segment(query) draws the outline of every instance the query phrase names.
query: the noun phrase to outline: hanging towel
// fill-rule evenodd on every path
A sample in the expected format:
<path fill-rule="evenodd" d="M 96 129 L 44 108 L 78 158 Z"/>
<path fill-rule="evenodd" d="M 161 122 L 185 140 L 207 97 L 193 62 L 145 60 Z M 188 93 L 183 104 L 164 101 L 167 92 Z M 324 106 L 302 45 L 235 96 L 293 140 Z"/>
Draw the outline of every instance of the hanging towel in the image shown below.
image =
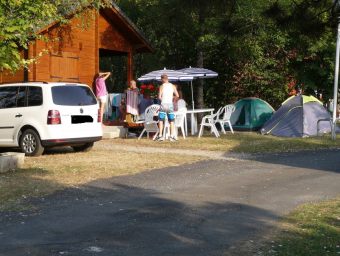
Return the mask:
<path fill-rule="evenodd" d="M 121 105 L 121 101 L 124 94 L 115 94 L 115 98 L 114 96 L 115 99 L 113 104 L 115 104 L 112 106 L 119 107 Z"/>
<path fill-rule="evenodd" d="M 114 106 L 115 108 L 116 104 L 116 95 L 118 94 L 113 94 L 113 97 L 112 106 Z"/>
<path fill-rule="evenodd" d="M 133 115 L 138 115 L 138 109 L 137 111 L 138 105 L 138 92 L 130 91 L 128 89 L 127 94 L 127 99 L 126 103 L 127 109 L 127 113 L 131 113 Z"/>
<path fill-rule="evenodd" d="M 106 120 L 109 115 L 108 116 L 109 109 L 109 105 L 107 104 L 105 104 L 104 108 L 103 119 Z M 108 102 L 109 96 L 107 95 L 109 94 L 105 95 L 106 99 L 106 102 Z"/>

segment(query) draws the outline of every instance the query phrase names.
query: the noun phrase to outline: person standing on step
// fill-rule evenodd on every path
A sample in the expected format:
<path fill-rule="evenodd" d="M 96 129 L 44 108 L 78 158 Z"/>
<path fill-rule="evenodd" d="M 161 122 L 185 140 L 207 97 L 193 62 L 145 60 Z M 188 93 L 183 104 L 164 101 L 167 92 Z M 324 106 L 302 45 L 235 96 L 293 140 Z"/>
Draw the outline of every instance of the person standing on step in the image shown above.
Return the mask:
<path fill-rule="evenodd" d="M 164 122 L 166 114 L 167 115 L 169 123 L 170 123 L 170 141 L 177 141 L 177 140 L 174 135 L 174 116 L 173 95 L 179 97 L 176 87 L 171 83 L 169 83 L 167 74 L 163 74 L 161 77 L 162 84 L 159 89 L 159 93 L 158 97 L 161 101 L 161 105 L 160 110 L 158 117 L 159 123 L 159 135 L 157 139 L 156 137 L 156 141 L 160 141 L 164 140 L 163 135 L 162 137 L 163 132 Z"/>
<path fill-rule="evenodd" d="M 101 117 L 102 126 L 104 126 L 103 122 L 103 118 L 104 110 L 107 99 L 107 89 L 105 84 L 105 80 L 110 76 L 111 72 L 104 72 L 100 71 L 98 74 L 98 78 L 96 80 L 96 97 L 100 105 Z"/>

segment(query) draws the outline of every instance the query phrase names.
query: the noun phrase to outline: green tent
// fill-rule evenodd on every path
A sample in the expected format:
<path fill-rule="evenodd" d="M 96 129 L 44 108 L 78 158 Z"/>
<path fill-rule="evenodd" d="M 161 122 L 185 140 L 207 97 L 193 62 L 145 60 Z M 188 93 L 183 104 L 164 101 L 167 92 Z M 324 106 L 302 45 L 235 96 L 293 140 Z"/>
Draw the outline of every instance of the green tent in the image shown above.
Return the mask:
<path fill-rule="evenodd" d="M 239 131 L 256 131 L 260 129 L 270 118 L 275 111 L 268 103 L 258 98 L 251 97 L 249 98 L 245 98 L 235 103 L 236 108 L 234 112 L 232 113 L 231 118 L 231 123 L 234 130 Z M 226 124 L 226 128 L 228 129 L 228 124 Z"/>

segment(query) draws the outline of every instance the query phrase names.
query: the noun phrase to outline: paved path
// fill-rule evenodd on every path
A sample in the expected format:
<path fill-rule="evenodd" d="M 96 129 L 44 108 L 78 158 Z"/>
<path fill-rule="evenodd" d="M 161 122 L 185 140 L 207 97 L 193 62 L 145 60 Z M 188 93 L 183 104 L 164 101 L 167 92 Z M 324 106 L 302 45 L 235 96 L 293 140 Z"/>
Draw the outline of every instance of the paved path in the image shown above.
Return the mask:
<path fill-rule="evenodd" d="M 38 210 L 17 212 L 0 212 L 0 255 L 164 255 L 220 255 L 226 252 L 229 247 L 258 234 L 264 233 L 278 222 L 282 216 L 300 204 L 324 200 L 339 195 L 340 150 L 314 151 L 276 154 L 253 155 L 250 159 L 230 160 L 212 159 L 175 167 L 165 168 L 128 176 L 96 181 L 77 188 L 71 188 L 49 197 L 32 200 L 31 204 L 38 206 Z"/>

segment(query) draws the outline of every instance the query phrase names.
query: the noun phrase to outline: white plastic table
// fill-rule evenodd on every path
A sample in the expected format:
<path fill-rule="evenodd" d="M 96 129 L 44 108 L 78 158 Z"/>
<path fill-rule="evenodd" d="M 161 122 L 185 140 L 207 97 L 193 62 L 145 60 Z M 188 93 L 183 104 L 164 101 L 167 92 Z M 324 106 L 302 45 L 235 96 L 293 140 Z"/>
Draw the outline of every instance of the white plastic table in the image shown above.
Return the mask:
<path fill-rule="evenodd" d="M 213 114 L 214 108 L 207 108 L 205 109 L 201 109 L 187 110 L 187 114 L 191 114 L 191 134 L 194 135 L 197 131 L 197 113 L 200 113 L 211 112 L 211 114 Z M 187 137 L 187 124 L 185 121 L 185 125 L 186 135 Z"/>

